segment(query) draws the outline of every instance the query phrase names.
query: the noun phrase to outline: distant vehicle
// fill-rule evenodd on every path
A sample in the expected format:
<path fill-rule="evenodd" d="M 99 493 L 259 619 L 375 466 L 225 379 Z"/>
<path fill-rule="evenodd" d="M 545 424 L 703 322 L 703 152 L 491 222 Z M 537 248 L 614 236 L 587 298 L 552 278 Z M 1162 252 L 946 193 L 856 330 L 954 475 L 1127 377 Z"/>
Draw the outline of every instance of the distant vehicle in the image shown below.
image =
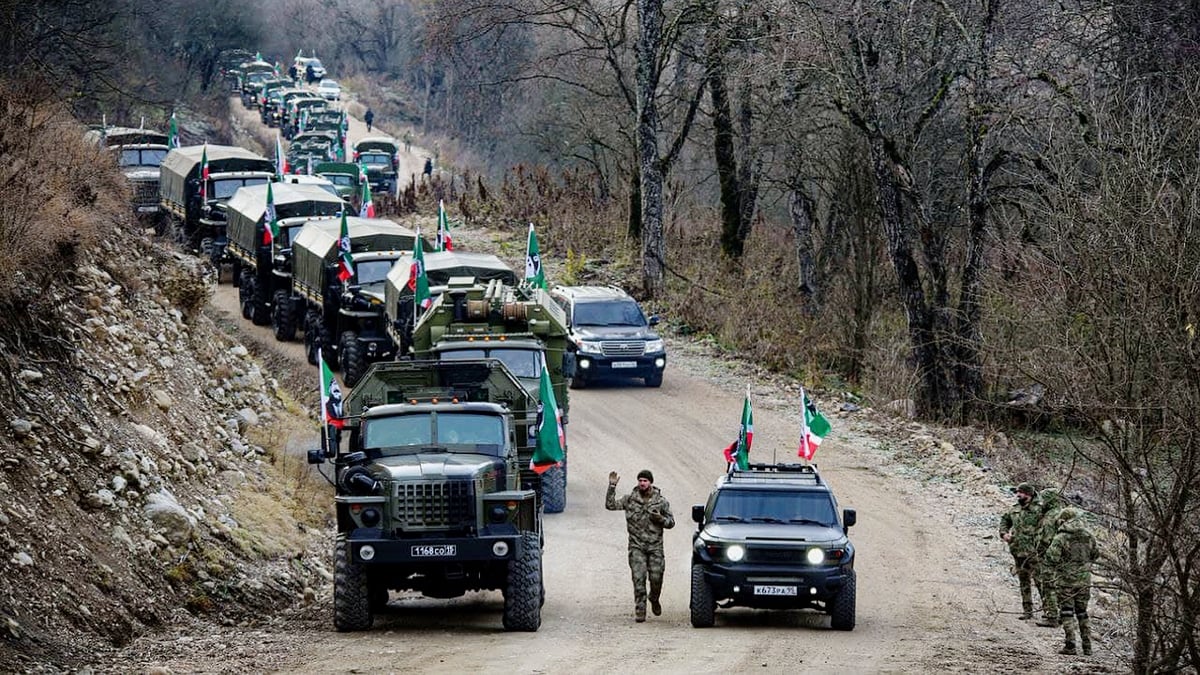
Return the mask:
<path fill-rule="evenodd" d="M 338 101 L 341 97 L 341 86 L 337 81 L 329 79 L 322 79 L 317 88 L 318 94 L 324 99 L 332 101 Z"/>
<path fill-rule="evenodd" d="M 657 316 L 646 317 L 635 300 L 624 291 L 614 286 L 557 286 L 551 290 L 551 296 L 566 312 L 570 331 L 568 348 L 576 353 L 576 370 L 571 382 L 571 388 L 582 389 L 590 382 L 607 377 L 641 377 L 647 387 L 661 387 L 666 361 L 664 340 L 651 329 L 660 322 Z"/>
<path fill-rule="evenodd" d="M 294 62 L 298 74 L 302 78 L 306 76 L 308 67 L 312 66 L 313 75 L 316 80 L 322 79 L 326 76 L 327 72 L 320 60 L 314 57 L 297 57 Z"/>
<path fill-rule="evenodd" d="M 113 153 L 122 172 L 131 183 L 134 193 L 133 208 L 135 213 L 145 216 L 156 216 L 159 212 L 159 192 L 160 166 L 168 151 L 168 136 L 161 132 L 142 128 L 104 127 L 86 131 L 85 138 L 94 144 L 110 148 Z"/>
<path fill-rule="evenodd" d="M 338 191 L 337 187 L 332 181 L 327 178 L 313 175 L 297 174 L 289 174 L 283 177 L 282 182 L 290 184 L 303 185 L 310 185 L 318 187 L 331 195 L 340 199 L 342 198 Z"/>

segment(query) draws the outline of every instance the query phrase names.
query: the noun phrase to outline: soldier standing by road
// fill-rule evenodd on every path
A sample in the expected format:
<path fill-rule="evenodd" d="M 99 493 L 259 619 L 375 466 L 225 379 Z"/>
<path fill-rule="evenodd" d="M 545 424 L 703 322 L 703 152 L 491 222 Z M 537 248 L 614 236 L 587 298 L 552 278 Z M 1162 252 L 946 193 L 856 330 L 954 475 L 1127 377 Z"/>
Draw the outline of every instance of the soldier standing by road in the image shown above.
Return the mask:
<path fill-rule="evenodd" d="M 403 137 L 403 141 L 405 146 L 405 153 L 411 153 L 412 134 L 412 130 L 406 130 Z"/>
<path fill-rule="evenodd" d="M 371 132 L 374 119 L 374 114 L 372 110 L 368 107 L 364 115 L 364 120 L 369 134 Z"/>
<path fill-rule="evenodd" d="M 1092 655 L 1090 624 L 1087 610 L 1090 599 L 1091 573 L 1092 565 L 1098 557 L 1098 548 L 1094 536 L 1089 530 L 1078 509 L 1068 507 L 1060 510 L 1055 518 L 1056 532 L 1046 552 L 1046 563 L 1053 572 L 1056 596 L 1061 608 L 1061 622 L 1065 636 L 1065 642 L 1060 654 L 1076 655 L 1076 630 L 1083 655 Z"/>
<path fill-rule="evenodd" d="M 1055 520 L 1064 506 L 1059 491 L 1054 489 L 1048 489 L 1041 492 L 1040 499 L 1042 510 L 1038 526 L 1037 557 L 1037 576 L 1039 588 L 1042 594 L 1043 617 L 1035 624 L 1044 627 L 1059 627 L 1061 623 L 1053 570 L 1046 562 L 1045 555 L 1057 530 Z"/>
<path fill-rule="evenodd" d="M 648 576 L 650 606 L 655 616 L 661 615 L 660 597 L 665 566 L 663 543 L 663 530 L 673 528 L 675 523 L 669 504 L 658 488 L 653 486 L 653 474 L 645 469 L 637 473 L 638 485 L 630 494 L 619 498 L 615 496 L 619 476 L 615 471 L 609 473 L 609 485 L 606 496 L 606 510 L 625 510 L 628 535 L 628 560 L 632 575 L 635 603 L 635 622 L 644 622 L 646 618 L 646 581 Z"/>
<path fill-rule="evenodd" d="M 1002 516 L 1000 528 L 1001 538 L 1008 543 L 1010 552 L 1014 560 L 1014 569 L 1018 578 L 1022 602 L 1022 620 L 1029 620 L 1033 618 L 1032 579 L 1036 573 L 1037 561 L 1036 553 L 1038 537 L 1038 526 L 1041 515 L 1040 505 L 1035 500 L 1037 491 L 1030 483 L 1022 483 L 1016 487 L 1017 502 Z M 1045 603 L 1045 590 L 1039 583 L 1037 588 Z"/>

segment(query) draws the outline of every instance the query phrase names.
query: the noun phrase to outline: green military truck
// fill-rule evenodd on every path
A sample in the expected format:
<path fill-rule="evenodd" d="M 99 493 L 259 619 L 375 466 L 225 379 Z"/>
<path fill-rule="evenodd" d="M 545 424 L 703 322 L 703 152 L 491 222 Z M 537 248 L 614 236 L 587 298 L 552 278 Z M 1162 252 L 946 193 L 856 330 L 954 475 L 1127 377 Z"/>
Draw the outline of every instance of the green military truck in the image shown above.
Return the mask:
<path fill-rule="evenodd" d="M 168 151 L 168 135 L 158 131 L 143 128 L 113 127 L 102 127 L 87 131 L 84 137 L 99 146 L 109 148 L 116 158 L 118 165 L 133 189 L 133 211 L 140 217 L 153 218 L 159 215 L 160 166 Z"/>
<path fill-rule="evenodd" d="M 275 257 L 278 252 L 289 249 L 291 233 L 311 216 L 334 216 L 345 206 L 342 200 L 318 186 L 275 182 L 271 188 L 280 235 L 275 241 L 268 241 L 266 207 L 267 185 L 253 186 L 238 190 L 226 205 L 228 229 L 228 257 L 232 260 L 234 284 L 239 288 L 239 298 L 243 317 L 258 325 L 274 324 L 272 307 L 281 299 L 290 297 L 290 273 L 276 268 Z M 276 327 L 276 338 L 282 340 L 293 339 L 296 330 L 295 319 Z"/>
<path fill-rule="evenodd" d="M 390 591 L 415 591 L 432 598 L 457 598 L 469 591 L 502 590 L 504 599 L 502 625 L 509 631 L 537 631 L 545 596 L 542 575 L 542 521 L 535 491 L 521 483 L 519 468 L 528 463 L 533 450 L 524 444 L 536 417 L 536 402 L 498 360 L 431 362 L 402 361 L 375 364 L 344 401 L 344 428 L 323 438 L 322 449 L 309 452 L 309 463 L 333 462 L 337 533 L 334 554 L 333 622 L 338 631 L 366 630 L 387 605 Z M 343 450 L 340 439 L 349 436 Z"/>
<path fill-rule="evenodd" d="M 501 360 L 533 398 L 540 400 L 541 375 L 544 361 L 565 425 L 569 419 L 569 401 L 566 383 L 573 374 L 573 355 L 567 351 L 567 330 L 565 313 L 542 289 L 526 286 L 506 286 L 498 278 L 481 285 L 466 277 L 455 277 L 412 328 L 412 354 L 414 358 L 444 361 L 471 360 L 488 358 Z M 562 466 L 552 468 L 542 475 L 540 488 L 546 512 L 559 513 L 566 509 L 566 475 L 567 457 L 565 448 Z M 400 337 L 395 326 L 388 324 L 394 342 Z"/>
<path fill-rule="evenodd" d="M 330 363 L 340 368 L 347 385 L 354 386 L 372 362 L 393 359 L 395 348 L 384 327 L 383 288 L 388 272 L 401 260 L 401 267 L 408 268 L 417 234 L 413 231 L 389 220 L 348 217 L 347 221 L 355 275 L 344 283 L 338 279 L 338 241 L 340 234 L 340 221 L 304 227 L 292 241 L 292 288 L 290 311 L 297 317 L 303 315 L 304 341 L 309 362 L 315 364 L 317 351 L 321 349 Z M 422 240 L 423 249 L 430 246 Z"/>
<path fill-rule="evenodd" d="M 352 207 L 352 211 L 357 211 L 361 197 L 360 172 L 357 165 L 345 162 L 324 162 L 314 165 L 314 173 L 331 181 L 334 185 L 339 195 Z"/>
<path fill-rule="evenodd" d="M 362 164 L 366 168 L 369 184 L 372 190 L 378 192 L 390 193 L 395 189 L 398 175 L 400 144 L 395 138 L 381 136 L 363 138 L 354 144 L 354 162 Z"/>
<path fill-rule="evenodd" d="M 272 180 L 275 170 L 274 162 L 260 155 L 236 146 L 199 145 L 176 148 L 169 151 L 160 166 L 159 205 L 177 240 L 197 250 L 220 265 L 220 252 L 214 257 L 214 243 L 225 236 L 225 203 L 239 189 L 246 186 L 263 185 Z M 203 156 L 207 156 L 209 175 L 202 199 L 201 166 Z"/>

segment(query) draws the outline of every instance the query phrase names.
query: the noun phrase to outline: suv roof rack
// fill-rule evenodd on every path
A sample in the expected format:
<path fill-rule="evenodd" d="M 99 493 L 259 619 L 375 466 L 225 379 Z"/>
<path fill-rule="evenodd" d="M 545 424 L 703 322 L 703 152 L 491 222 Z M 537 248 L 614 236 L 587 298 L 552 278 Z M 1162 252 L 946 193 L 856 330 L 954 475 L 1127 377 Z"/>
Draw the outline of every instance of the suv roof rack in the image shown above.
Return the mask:
<path fill-rule="evenodd" d="M 733 463 L 726 477 L 726 482 L 740 483 L 749 482 L 761 482 L 767 480 L 786 480 L 818 484 L 823 484 L 822 480 L 816 466 L 812 464 L 788 463 L 750 463 L 747 469 L 738 469 Z"/>

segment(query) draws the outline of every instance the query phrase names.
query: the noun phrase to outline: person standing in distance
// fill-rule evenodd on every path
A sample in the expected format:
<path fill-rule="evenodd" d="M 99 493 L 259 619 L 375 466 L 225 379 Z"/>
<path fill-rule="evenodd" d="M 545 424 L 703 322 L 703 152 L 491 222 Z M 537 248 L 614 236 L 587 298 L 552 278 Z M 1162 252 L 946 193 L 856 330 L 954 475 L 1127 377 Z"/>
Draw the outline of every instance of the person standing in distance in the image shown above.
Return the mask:
<path fill-rule="evenodd" d="M 628 538 L 628 559 L 633 581 L 635 605 L 635 622 L 645 622 L 647 596 L 646 581 L 649 580 L 649 600 L 653 614 L 658 617 L 662 612 L 660 599 L 665 562 L 663 544 L 663 530 L 674 528 L 675 521 L 668 502 L 653 484 L 653 473 L 644 469 L 637 474 L 638 484 L 628 495 L 617 498 L 615 494 L 619 476 L 615 471 L 609 473 L 609 485 L 606 496 L 606 510 L 625 510 Z"/>
<path fill-rule="evenodd" d="M 364 115 L 364 121 L 366 125 L 368 134 L 371 132 L 374 120 L 374 114 L 372 110 L 368 107 Z"/>
<path fill-rule="evenodd" d="M 1006 511 L 1001 518 L 1000 531 L 1001 537 L 1008 545 L 1014 560 L 1014 570 L 1019 582 L 1022 604 L 1021 620 L 1031 620 L 1033 616 L 1032 581 L 1036 573 L 1037 557 L 1037 543 L 1041 511 L 1040 504 L 1035 503 L 1036 490 L 1030 483 L 1022 483 L 1016 487 L 1017 502 Z M 1039 594 L 1045 593 L 1039 584 Z"/>

